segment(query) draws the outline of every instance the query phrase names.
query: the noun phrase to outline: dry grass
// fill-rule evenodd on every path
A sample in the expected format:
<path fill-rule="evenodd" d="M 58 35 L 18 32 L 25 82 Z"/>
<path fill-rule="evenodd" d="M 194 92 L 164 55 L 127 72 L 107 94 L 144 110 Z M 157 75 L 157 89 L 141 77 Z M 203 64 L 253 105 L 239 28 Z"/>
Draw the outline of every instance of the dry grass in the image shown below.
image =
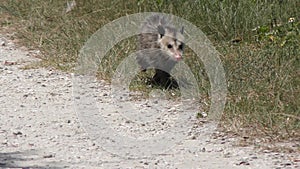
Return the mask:
<path fill-rule="evenodd" d="M 114 1 L 77 0 L 77 6 L 69 13 L 65 14 L 66 1 L 55 0 L 51 1 L 15 0 L 2 0 L 0 5 L 1 23 L 1 28 L 16 28 L 16 38 L 21 40 L 22 44 L 30 48 L 39 48 L 43 54 L 43 66 L 49 66 L 68 71 L 73 67 L 76 62 L 78 51 L 89 37 L 93 33 L 105 24 L 124 15 L 138 12 L 151 11 L 156 11 L 174 14 L 190 21 L 201 29 L 210 39 L 222 55 L 222 60 L 226 73 L 228 84 L 228 99 L 222 121 L 222 125 L 228 130 L 240 134 L 246 131 L 249 136 L 255 138 L 262 137 L 271 140 L 295 139 L 299 141 L 300 135 L 300 50 L 300 15 L 298 7 L 300 3 L 296 0 L 276 1 L 259 1 L 255 0 L 247 1 L 212 0 L 196 1 L 179 1 L 159 0 L 151 2 L 142 0 Z M 109 79 L 118 62 L 125 57 L 120 53 L 135 51 L 135 45 L 134 38 L 129 38 L 119 43 L 110 51 L 105 60 L 105 66 L 99 67 L 99 77 Z M 191 56 L 186 62 L 192 69 L 199 83 L 201 94 L 205 100 L 209 100 L 209 82 L 205 73 L 198 73 L 204 71 L 200 61 L 194 59 L 192 51 L 185 54 Z M 134 88 L 143 91 L 147 91 L 143 81 L 138 78 Z M 295 23 L 287 23 L 290 17 L 295 17 Z M 111 56 L 121 56 L 118 58 Z M 200 63 L 195 66 L 195 62 Z"/>

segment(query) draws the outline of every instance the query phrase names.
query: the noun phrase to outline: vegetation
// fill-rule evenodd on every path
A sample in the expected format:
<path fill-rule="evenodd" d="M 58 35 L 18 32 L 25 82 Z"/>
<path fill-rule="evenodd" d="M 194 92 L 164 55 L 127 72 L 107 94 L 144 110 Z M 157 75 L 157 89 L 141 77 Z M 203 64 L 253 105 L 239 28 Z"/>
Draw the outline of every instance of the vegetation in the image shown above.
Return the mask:
<path fill-rule="evenodd" d="M 74 9 L 66 13 L 66 1 L 54 0 L 45 1 L 41 0 L 2 0 L 0 4 L 0 12 L 1 16 L 0 23 L 1 28 L 15 28 L 16 32 L 15 36 L 21 43 L 29 48 L 39 48 L 42 52 L 42 61 L 41 65 L 54 67 L 67 71 L 71 71 L 76 62 L 79 50 L 93 33 L 107 23 L 122 16 L 139 12 L 162 12 L 176 15 L 190 21 L 205 33 L 222 55 L 221 59 L 225 68 L 228 85 L 228 91 L 227 102 L 221 123 L 227 130 L 240 134 L 247 132 L 248 136 L 269 138 L 271 140 L 294 139 L 299 140 L 300 136 L 300 24 L 299 0 L 281 0 L 277 1 L 263 0 L 198 0 L 194 1 L 184 0 L 161 0 L 151 1 L 139 0 L 117 1 L 99 0 L 77 0 Z M 109 79 L 117 61 L 108 56 L 119 56 L 123 53 L 129 53 L 135 50 L 135 43 L 134 38 L 128 38 L 119 43 L 111 50 L 106 58 L 104 68 L 100 66 L 99 77 Z M 199 83 L 201 93 L 205 101 L 209 100 L 209 82 L 205 73 L 197 73 L 202 69 L 192 64 L 202 62 L 194 59 L 185 60 L 191 67 Z M 148 89 L 136 81 L 136 89 L 144 91 Z M 193 52 L 187 49 L 186 55 L 193 55 Z"/>

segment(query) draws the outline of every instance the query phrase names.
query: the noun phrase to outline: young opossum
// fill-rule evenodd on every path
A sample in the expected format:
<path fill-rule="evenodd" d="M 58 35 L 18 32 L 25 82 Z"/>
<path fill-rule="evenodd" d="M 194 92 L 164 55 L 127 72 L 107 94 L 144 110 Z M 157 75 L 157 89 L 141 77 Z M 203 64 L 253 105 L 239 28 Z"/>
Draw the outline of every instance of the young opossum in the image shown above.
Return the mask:
<path fill-rule="evenodd" d="M 166 88 L 173 87 L 178 87 L 176 80 L 172 81 L 169 73 L 178 61 L 182 60 L 183 54 L 184 44 L 183 27 L 178 31 L 166 17 L 159 15 L 152 15 L 145 20 L 141 28 L 141 33 L 138 37 L 138 50 L 140 51 L 137 56 L 137 62 L 141 67 L 144 72 L 149 68 L 155 68 L 155 74 L 152 80 L 154 83 L 162 86 Z"/>

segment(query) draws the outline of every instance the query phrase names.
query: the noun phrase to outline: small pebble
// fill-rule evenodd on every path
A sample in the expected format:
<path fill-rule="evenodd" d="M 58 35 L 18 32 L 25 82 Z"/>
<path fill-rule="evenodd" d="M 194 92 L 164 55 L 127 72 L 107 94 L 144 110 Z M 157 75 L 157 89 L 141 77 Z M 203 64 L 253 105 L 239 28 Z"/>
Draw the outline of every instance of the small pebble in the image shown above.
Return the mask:
<path fill-rule="evenodd" d="M 22 135 L 23 133 L 19 131 L 17 132 L 13 132 L 14 135 Z"/>
<path fill-rule="evenodd" d="M 43 158 L 53 158 L 55 156 L 51 154 L 49 155 L 44 155 Z"/>
<path fill-rule="evenodd" d="M 250 158 L 254 159 L 258 159 L 258 157 L 256 156 L 254 156 Z"/>
<path fill-rule="evenodd" d="M 6 46 L 6 41 L 5 40 L 1 40 L 0 43 L 1 46 Z"/>
<path fill-rule="evenodd" d="M 289 163 L 284 163 L 280 165 L 284 166 L 291 166 L 292 164 L 288 162 Z"/>
<path fill-rule="evenodd" d="M 250 163 L 246 161 L 242 161 L 237 164 L 238 165 L 250 165 Z"/>

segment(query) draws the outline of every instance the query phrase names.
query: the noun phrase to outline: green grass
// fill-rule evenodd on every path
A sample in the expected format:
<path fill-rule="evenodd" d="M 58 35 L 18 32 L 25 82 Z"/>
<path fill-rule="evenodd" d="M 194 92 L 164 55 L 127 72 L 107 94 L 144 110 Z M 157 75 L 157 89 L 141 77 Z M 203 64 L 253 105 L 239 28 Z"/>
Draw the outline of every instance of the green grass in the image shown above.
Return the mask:
<path fill-rule="evenodd" d="M 172 1 L 166 0 L 147 1 L 143 0 L 116 1 L 76 0 L 77 5 L 70 13 L 65 13 L 66 1 L 54 0 L 49 1 L 37 0 L 2 0 L 0 4 L 0 14 L 7 16 L 0 19 L 1 28 L 15 28 L 16 36 L 22 44 L 32 48 L 39 48 L 42 52 L 42 66 L 53 67 L 70 72 L 76 63 L 79 50 L 93 33 L 107 23 L 124 15 L 148 11 L 170 13 L 190 21 L 204 32 L 222 55 L 221 59 L 225 69 L 228 86 L 228 92 L 227 101 L 221 124 L 225 129 L 240 134 L 247 130 L 250 137 L 267 137 L 272 140 L 295 139 L 300 139 L 300 58 L 300 14 L 299 10 L 300 2 L 296 0 L 272 1 L 244 0 L 245 1 L 233 0 Z M 124 40 L 111 49 L 99 67 L 98 77 L 109 80 L 113 71 L 121 60 L 127 56 L 121 54 L 133 52 L 136 48 L 135 36 Z M 188 49 L 185 53 L 190 58 L 185 60 L 194 73 L 200 87 L 201 99 L 209 103 L 210 84 L 201 61 L 197 60 L 192 51 Z M 140 75 L 133 83 L 133 89 L 146 92 L 150 91 L 145 82 L 145 75 Z M 295 23 L 287 23 L 290 17 L 295 17 Z"/>

